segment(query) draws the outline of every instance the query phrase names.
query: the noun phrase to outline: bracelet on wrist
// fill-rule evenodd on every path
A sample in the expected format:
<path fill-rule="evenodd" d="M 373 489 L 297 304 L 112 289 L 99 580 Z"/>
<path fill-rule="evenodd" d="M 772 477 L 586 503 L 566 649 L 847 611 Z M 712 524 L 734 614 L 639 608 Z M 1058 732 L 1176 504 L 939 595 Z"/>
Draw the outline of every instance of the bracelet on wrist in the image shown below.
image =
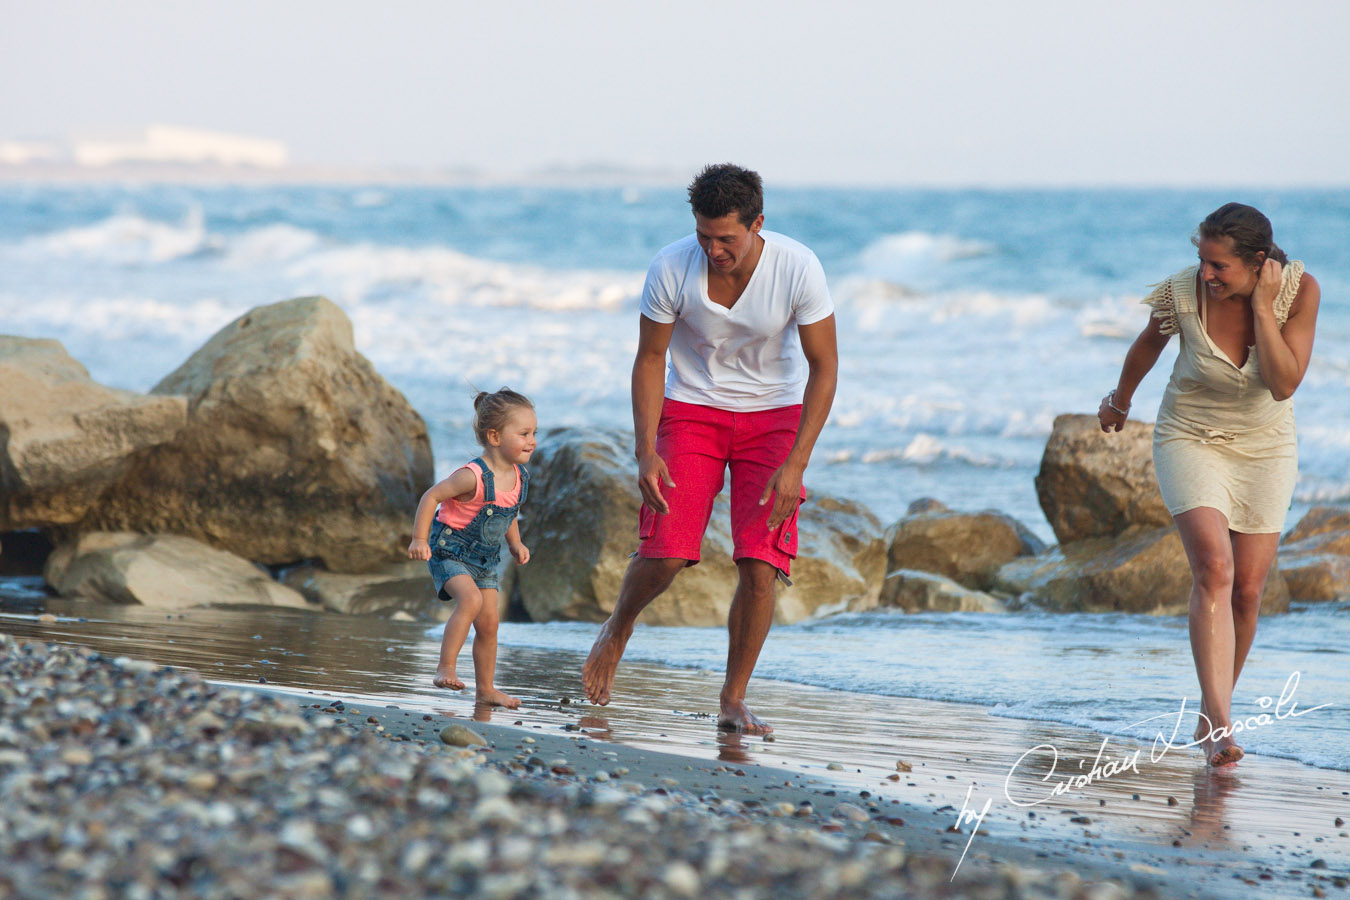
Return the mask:
<path fill-rule="evenodd" d="M 1127 415 L 1131 404 L 1127 404 L 1124 409 L 1117 407 L 1113 402 L 1116 391 L 1113 389 L 1108 393 L 1104 399 L 1107 406 L 1114 412 L 1121 415 Z"/>

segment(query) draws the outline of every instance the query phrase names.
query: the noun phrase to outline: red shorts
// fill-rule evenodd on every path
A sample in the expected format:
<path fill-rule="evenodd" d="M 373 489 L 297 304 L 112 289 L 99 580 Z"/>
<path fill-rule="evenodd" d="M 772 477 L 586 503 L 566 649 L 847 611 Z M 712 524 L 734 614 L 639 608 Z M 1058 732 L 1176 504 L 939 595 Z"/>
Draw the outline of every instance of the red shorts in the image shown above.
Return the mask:
<path fill-rule="evenodd" d="M 671 512 L 661 516 L 644 504 L 640 510 L 639 555 L 646 558 L 682 558 L 693 564 L 699 561 L 702 538 L 710 518 L 715 497 L 721 491 L 728 464 L 731 472 L 730 511 L 735 560 L 751 558 L 767 561 L 788 575 L 797 551 L 797 508 L 771 533 L 766 524 L 774 502 L 758 503 L 772 473 L 785 461 L 795 439 L 800 418 L 801 405 L 751 412 L 737 412 L 666 399 L 663 405 L 655 446 L 676 486 L 660 485 Z"/>

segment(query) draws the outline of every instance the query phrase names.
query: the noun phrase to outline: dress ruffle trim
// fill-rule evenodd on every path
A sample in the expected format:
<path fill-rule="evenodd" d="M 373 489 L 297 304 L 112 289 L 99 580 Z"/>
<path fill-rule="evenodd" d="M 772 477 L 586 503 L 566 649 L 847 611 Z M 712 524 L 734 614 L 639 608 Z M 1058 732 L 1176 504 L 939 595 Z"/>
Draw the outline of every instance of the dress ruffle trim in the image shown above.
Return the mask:
<path fill-rule="evenodd" d="M 1279 326 L 1283 327 L 1289 316 L 1294 301 L 1298 292 L 1304 270 L 1304 262 L 1297 260 L 1292 260 L 1283 268 L 1281 289 L 1273 303 L 1273 310 Z"/>
<path fill-rule="evenodd" d="M 1160 321 L 1159 332 L 1164 335 L 1172 335 L 1180 333 L 1180 328 L 1176 312 L 1175 296 L 1170 278 L 1153 286 L 1152 292 L 1140 302 L 1152 307 L 1151 317 Z"/>

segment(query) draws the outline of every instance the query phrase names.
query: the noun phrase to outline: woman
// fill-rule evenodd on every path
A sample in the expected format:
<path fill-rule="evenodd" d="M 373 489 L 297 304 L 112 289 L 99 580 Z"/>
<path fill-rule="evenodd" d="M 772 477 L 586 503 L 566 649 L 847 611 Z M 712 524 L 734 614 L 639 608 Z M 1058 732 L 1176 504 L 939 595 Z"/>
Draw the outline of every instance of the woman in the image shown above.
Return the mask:
<path fill-rule="evenodd" d="M 1161 282 L 1145 301 L 1153 310 L 1149 322 L 1128 351 L 1117 386 L 1101 402 L 1098 419 L 1104 432 L 1122 430 L 1133 393 L 1173 334 L 1181 335 L 1181 348 L 1159 410 L 1154 435 L 1154 460 L 1162 495 L 1180 533 L 1194 578 L 1189 603 L 1190 640 L 1202 695 L 1200 723 L 1195 735 L 1212 767 L 1235 764 L 1244 754 L 1232 737 L 1231 695 L 1255 634 L 1260 601 L 1291 500 L 1297 469 L 1295 425 L 1291 398 L 1308 370 L 1321 291 L 1315 279 L 1274 244 L 1268 218 L 1252 207 L 1230 202 L 1204 219 L 1193 238 L 1200 262 Z"/>

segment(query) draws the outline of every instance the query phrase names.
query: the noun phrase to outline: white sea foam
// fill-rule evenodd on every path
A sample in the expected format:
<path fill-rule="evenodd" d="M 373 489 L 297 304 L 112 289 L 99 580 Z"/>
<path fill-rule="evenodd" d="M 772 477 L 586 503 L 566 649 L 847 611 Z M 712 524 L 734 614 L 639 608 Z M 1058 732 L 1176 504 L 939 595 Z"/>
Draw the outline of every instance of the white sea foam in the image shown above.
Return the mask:
<path fill-rule="evenodd" d="M 973 258 L 993 253 L 995 249 L 992 245 L 945 234 L 934 234 L 918 231 L 909 231 L 879 237 L 868 245 L 859 255 L 859 265 L 863 274 L 901 285 L 910 284 L 920 280 L 934 269 L 959 260 Z"/>
<path fill-rule="evenodd" d="M 76 259 L 122 265 L 140 265 L 166 262 L 194 254 L 208 245 L 204 216 L 200 207 L 192 206 L 178 224 L 154 221 L 132 212 L 121 213 L 88 226 L 79 226 L 29 238 L 18 246 L 18 255 L 29 260 L 67 260 Z"/>

